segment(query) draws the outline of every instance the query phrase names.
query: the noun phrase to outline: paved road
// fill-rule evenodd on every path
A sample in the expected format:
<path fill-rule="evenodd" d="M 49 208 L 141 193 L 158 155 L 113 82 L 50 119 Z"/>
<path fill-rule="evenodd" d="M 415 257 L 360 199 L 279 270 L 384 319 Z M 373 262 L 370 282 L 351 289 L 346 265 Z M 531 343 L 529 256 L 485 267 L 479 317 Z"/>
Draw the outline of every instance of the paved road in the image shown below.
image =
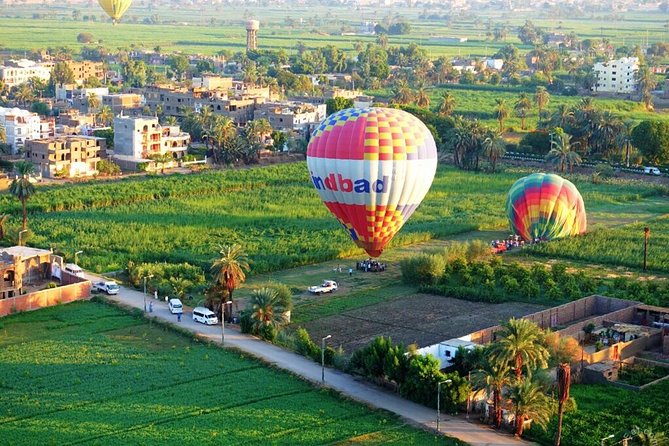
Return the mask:
<path fill-rule="evenodd" d="M 351 398 L 367 404 L 393 412 L 415 424 L 421 425 L 436 430 L 436 414 L 433 410 L 406 400 L 340 371 L 326 368 L 325 373 L 325 384 Z M 312 382 L 320 384 L 322 370 L 320 365 L 301 356 L 250 336 L 243 334 L 233 327 L 225 326 L 225 345 L 240 349 L 280 368 L 297 374 Z M 461 419 L 442 415 L 440 422 L 441 432 L 466 442 L 473 446 L 529 446 L 534 444 L 513 437 L 482 425 L 468 422 Z M 177 322 L 177 317 L 169 312 L 166 301 L 155 300 L 152 296 L 146 296 L 146 303 L 153 302 L 153 315 L 219 343 L 222 337 L 222 325 L 208 326 L 194 322 L 189 308 L 183 314 L 181 322 Z M 125 305 L 142 309 L 144 305 L 144 293 L 122 287 L 120 293 L 109 298 Z M 87 278 L 92 281 L 101 280 L 98 276 L 87 274 Z"/>

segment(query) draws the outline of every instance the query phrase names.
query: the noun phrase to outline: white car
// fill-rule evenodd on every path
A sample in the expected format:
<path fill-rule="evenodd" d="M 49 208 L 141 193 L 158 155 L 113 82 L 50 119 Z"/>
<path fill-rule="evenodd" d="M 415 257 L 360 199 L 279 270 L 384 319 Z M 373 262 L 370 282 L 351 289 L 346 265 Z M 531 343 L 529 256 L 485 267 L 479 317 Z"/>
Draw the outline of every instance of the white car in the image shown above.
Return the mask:
<path fill-rule="evenodd" d="M 661 171 L 656 167 L 644 167 L 644 174 L 652 175 L 656 175 L 657 176 L 661 175 Z"/>
<path fill-rule="evenodd" d="M 210 310 L 204 307 L 195 307 L 192 314 L 194 321 L 202 323 L 206 325 L 213 325 L 218 324 L 218 319 L 216 314 Z"/>
<path fill-rule="evenodd" d="M 327 293 L 332 293 L 338 289 L 338 285 L 335 281 L 329 280 L 325 280 L 321 285 L 317 286 L 312 286 L 308 288 L 308 291 L 313 294 L 318 294 L 316 295 Z"/>
<path fill-rule="evenodd" d="M 109 281 L 104 282 L 98 282 L 93 284 L 94 289 L 104 292 L 109 295 L 115 295 L 119 293 L 120 287 L 115 282 Z"/>
<path fill-rule="evenodd" d="M 183 306 L 181 301 L 177 298 L 173 298 L 169 300 L 168 305 L 169 309 L 172 314 L 182 314 L 183 312 Z"/>

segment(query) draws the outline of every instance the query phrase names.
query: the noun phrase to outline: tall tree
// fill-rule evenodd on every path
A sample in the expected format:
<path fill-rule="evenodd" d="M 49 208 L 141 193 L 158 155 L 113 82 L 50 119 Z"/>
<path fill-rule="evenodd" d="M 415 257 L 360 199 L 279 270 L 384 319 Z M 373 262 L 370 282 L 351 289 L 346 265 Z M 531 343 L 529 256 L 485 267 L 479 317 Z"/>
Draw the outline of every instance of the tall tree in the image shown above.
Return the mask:
<path fill-rule="evenodd" d="M 506 101 L 503 99 L 499 99 L 499 98 L 495 100 L 496 104 L 494 113 L 495 117 L 498 121 L 499 125 L 499 132 L 503 134 L 504 128 L 504 121 L 508 118 L 510 113 Z"/>
<path fill-rule="evenodd" d="M 97 110 L 101 105 L 101 101 L 99 97 L 96 93 L 91 93 L 87 98 L 87 103 L 89 111 L 92 110 Z"/>
<path fill-rule="evenodd" d="M 637 72 L 638 90 L 641 96 L 641 100 L 648 111 L 653 110 L 653 100 L 651 92 L 656 87 L 657 83 L 654 74 L 647 65 L 642 65 Z"/>
<path fill-rule="evenodd" d="M 219 256 L 212 264 L 211 270 L 217 283 L 224 287 L 227 290 L 230 301 L 233 302 L 233 293 L 239 283 L 245 282 L 246 274 L 250 269 L 249 260 L 241 245 L 237 244 L 231 245 L 224 245 L 220 247 Z M 229 320 L 231 314 L 223 315 L 220 316 L 225 317 Z"/>
<path fill-rule="evenodd" d="M 548 104 L 550 100 L 550 95 L 546 89 L 546 88 L 542 86 L 538 86 L 535 93 L 534 98 L 534 102 L 537 107 L 540 119 L 542 116 L 542 112 Z"/>
<path fill-rule="evenodd" d="M 488 157 L 492 167 L 492 171 L 495 172 L 497 163 L 499 158 L 503 157 L 506 152 L 506 142 L 498 132 L 486 138 L 483 142 L 484 155 Z"/>
<path fill-rule="evenodd" d="M 439 114 L 445 116 L 449 116 L 453 114 L 456 105 L 456 101 L 454 97 L 450 92 L 446 91 L 443 95 L 442 100 L 439 106 Z"/>
<path fill-rule="evenodd" d="M 113 122 L 114 118 L 114 114 L 112 110 L 109 106 L 103 106 L 100 110 L 97 115 L 97 119 L 104 125 L 106 126 L 110 126 Z"/>
<path fill-rule="evenodd" d="M 513 410 L 515 417 L 515 434 L 519 437 L 523 435 L 525 421 L 531 419 L 533 423 L 543 428 L 547 426 L 550 419 L 553 413 L 551 399 L 545 395 L 541 386 L 527 377 L 523 377 L 513 382 L 508 388 L 508 398 Z"/>
<path fill-rule="evenodd" d="M 51 73 L 51 77 L 50 81 L 52 85 L 57 86 L 62 86 L 66 84 L 70 84 L 74 83 L 74 74 L 72 70 L 69 66 L 66 61 L 60 61 L 55 63 Z"/>
<path fill-rule="evenodd" d="M 424 88 L 420 88 L 417 94 L 416 99 L 416 104 L 418 107 L 425 108 L 429 108 L 430 103 L 430 99 L 426 92 Z"/>
<path fill-rule="evenodd" d="M 525 122 L 531 108 L 531 102 L 529 98 L 526 93 L 521 93 L 517 101 L 514 106 L 514 110 L 517 117 L 521 119 L 521 129 L 525 131 Z"/>
<path fill-rule="evenodd" d="M 571 379 L 570 363 L 563 363 L 558 365 L 557 372 L 558 402 L 558 427 L 555 442 L 555 446 L 560 446 L 564 411 L 564 406 L 569 398 Z"/>
<path fill-rule="evenodd" d="M 12 182 L 9 189 L 10 193 L 14 196 L 21 202 L 22 210 L 22 230 L 27 230 L 27 211 L 26 207 L 27 201 L 35 194 L 35 187 L 30 181 L 30 177 L 34 172 L 34 168 L 33 164 L 27 161 L 19 161 L 14 166 L 14 170 L 16 177 Z"/>
<path fill-rule="evenodd" d="M 505 361 L 495 361 L 489 355 L 487 359 L 472 375 L 473 389 L 485 390 L 489 395 L 492 394 L 493 400 L 494 423 L 497 428 L 500 428 L 502 424 L 502 405 L 503 389 L 511 382 L 510 369 Z"/>
<path fill-rule="evenodd" d="M 669 124 L 662 121 L 643 121 L 635 127 L 632 132 L 632 139 L 634 146 L 638 148 L 646 161 L 653 164 L 662 164 L 669 161 Z"/>
<path fill-rule="evenodd" d="M 567 166 L 571 170 L 574 165 L 578 165 L 582 162 L 580 156 L 574 151 L 572 149 L 574 145 L 571 141 L 571 136 L 563 131 L 559 128 L 556 128 L 555 132 L 551 133 L 551 148 L 546 157 L 546 160 L 557 165 L 560 172 L 564 172 Z"/>
<path fill-rule="evenodd" d="M 518 380 L 522 377 L 524 370 L 527 375 L 531 375 L 531 372 L 538 367 L 547 367 L 547 362 L 549 354 L 547 350 L 541 343 L 542 337 L 542 333 L 539 327 L 532 321 L 525 319 L 517 319 L 513 318 L 503 325 L 501 337 L 491 348 L 491 355 L 494 361 L 498 361 L 505 362 L 513 368 L 515 375 Z"/>

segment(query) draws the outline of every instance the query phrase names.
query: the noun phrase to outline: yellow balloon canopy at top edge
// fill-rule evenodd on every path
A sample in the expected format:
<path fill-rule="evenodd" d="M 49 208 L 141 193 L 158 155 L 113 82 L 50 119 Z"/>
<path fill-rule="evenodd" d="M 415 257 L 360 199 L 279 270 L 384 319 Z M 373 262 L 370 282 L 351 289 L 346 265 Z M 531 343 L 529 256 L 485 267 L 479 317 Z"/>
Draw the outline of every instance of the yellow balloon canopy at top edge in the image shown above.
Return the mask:
<path fill-rule="evenodd" d="M 98 2 L 102 8 L 109 16 L 112 20 L 114 24 L 121 18 L 132 4 L 132 0 L 98 0 Z"/>

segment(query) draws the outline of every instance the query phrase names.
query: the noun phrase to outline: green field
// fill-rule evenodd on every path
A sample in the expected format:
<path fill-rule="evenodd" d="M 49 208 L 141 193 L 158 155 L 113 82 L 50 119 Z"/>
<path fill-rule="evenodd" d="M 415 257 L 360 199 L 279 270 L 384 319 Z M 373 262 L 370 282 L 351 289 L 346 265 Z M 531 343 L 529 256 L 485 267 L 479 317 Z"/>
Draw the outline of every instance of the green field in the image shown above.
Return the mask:
<path fill-rule="evenodd" d="M 431 57 L 446 56 L 478 57 L 492 55 L 507 42 L 519 45 L 516 29 L 528 19 L 547 30 L 566 33 L 574 32 L 582 39 L 594 38 L 607 39 L 614 45 L 630 47 L 667 40 L 666 16 L 655 11 L 615 14 L 572 14 L 566 11 L 538 10 L 532 13 L 485 10 L 470 14 L 453 15 L 447 8 L 441 9 L 438 4 L 431 10 L 403 5 L 388 7 L 355 7 L 328 5 L 291 5 L 291 7 L 246 5 L 242 7 L 217 5 L 210 7 L 190 6 L 176 2 L 171 6 L 152 7 L 136 1 L 119 25 L 113 28 L 95 2 L 81 5 L 22 5 L 0 6 L 0 40 L 7 48 L 20 51 L 50 47 L 81 48 L 75 37 L 81 32 L 90 32 L 108 49 L 134 46 L 192 53 L 212 54 L 222 49 L 242 50 L 245 44 L 243 24 L 249 17 L 261 20 L 259 39 L 260 47 L 268 49 L 294 49 L 299 40 L 310 48 L 333 44 L 352 52 L 354 43 L 375 41 L 373 36 L 341 36 L 342 31 L 356 32 L 362 21 L 385 22 L 389 19 L 403 19 L 412 25 L 412 32 L 405 36 L 390 36 L 390 45 L 415 42 L 427 49 Z M 499 41 L 486 41 L 486 31 L 502 24 L 508 29 L 508 37 Z M 436 36 L 466 37 L 468 42 L 443 44 L 429 38 Z M 142 20 L 155 17 L 160 25 L 141 24 Z M 78 20 L 73 20 L 74 10 L 79 12 Z M 522 46 L 520 51 L 527 52 L 531 47 Z M 95 16 L 95 23 L 89 16 Z"/>
<path fill-rule="evenodd" d="M 667 405 L 666 396 L 669 391 L 669 381 L 665 381 L 638 392 L 607 385 L 574 385 L 571 389 L 571 396 L 575 399 L 578 410 L 574 412 L 567 412 L 564 417 L 562 444 L 573 446 L 590 446 L 598 444 L 602 438 L 612 435 L 617 436 L 608 444 L 615 444 L 636 427 L 639 431 L 669 432 L 669 417 L 667 417 Z M 545 445 L 552 445 L 557 427 L 557 421 L 554 417 L 546 433 L 542 432 L 533 428 L 529 437 Z"/>
<path fill-rule="evenodd" d="M 347 444 L 455 445 L 460 444 L 408 426 L 387 412 L 374 411 L 237 353 L 195 341 L 104 304 L 80 302 L 4 318 L 0 323 L 0 436 L 3 444 L 21 445 L 109 444 L 167 444 L 302 445 Z"/>
<path fill-rule="evenodd" d="M 79 258 L 83 267 L 100 272 L 124 269 L 128 262 L 190 262 L 208 269 L 220 243 L 241 243 L 253 260 L 253 273 L 260 273 L 362 254 L 323 205 L 309 181 L 304 162 L 262 168 L 128 179 L 112 182 L 80 184 L 41 188 L 29 202 L 31 235 L 29 244 L 62 252 L 68 256 L 79 250 L 85 250 Z M 441 166 L 430 191 L 421 206 L 397 236 L 395 245 L 404 245 L 474 230 L 507 230 L 504 208 L 505 195 L 512 183 L 529 171 L 511 170 L 505 173 L 487 174 L 460 171 L 451 167 Z M 597 222 L 599 213 L 606 217 L 611 213 L 628 212 L 636 206 L 647 211 L 639 216 L 644 219 L 655 212 L 637 201 L 663 193 L 664 189 L 640 182 L 613 181 L 607 184 L 593 184 L 584 177 L 574 176 L 574 180 L 584 197 L 591 220 Z M 19 203 L 8 195 L 0 196 L 0 212 L 17 216 L 10 222 L 14 229 L 19 224 Z"/>

